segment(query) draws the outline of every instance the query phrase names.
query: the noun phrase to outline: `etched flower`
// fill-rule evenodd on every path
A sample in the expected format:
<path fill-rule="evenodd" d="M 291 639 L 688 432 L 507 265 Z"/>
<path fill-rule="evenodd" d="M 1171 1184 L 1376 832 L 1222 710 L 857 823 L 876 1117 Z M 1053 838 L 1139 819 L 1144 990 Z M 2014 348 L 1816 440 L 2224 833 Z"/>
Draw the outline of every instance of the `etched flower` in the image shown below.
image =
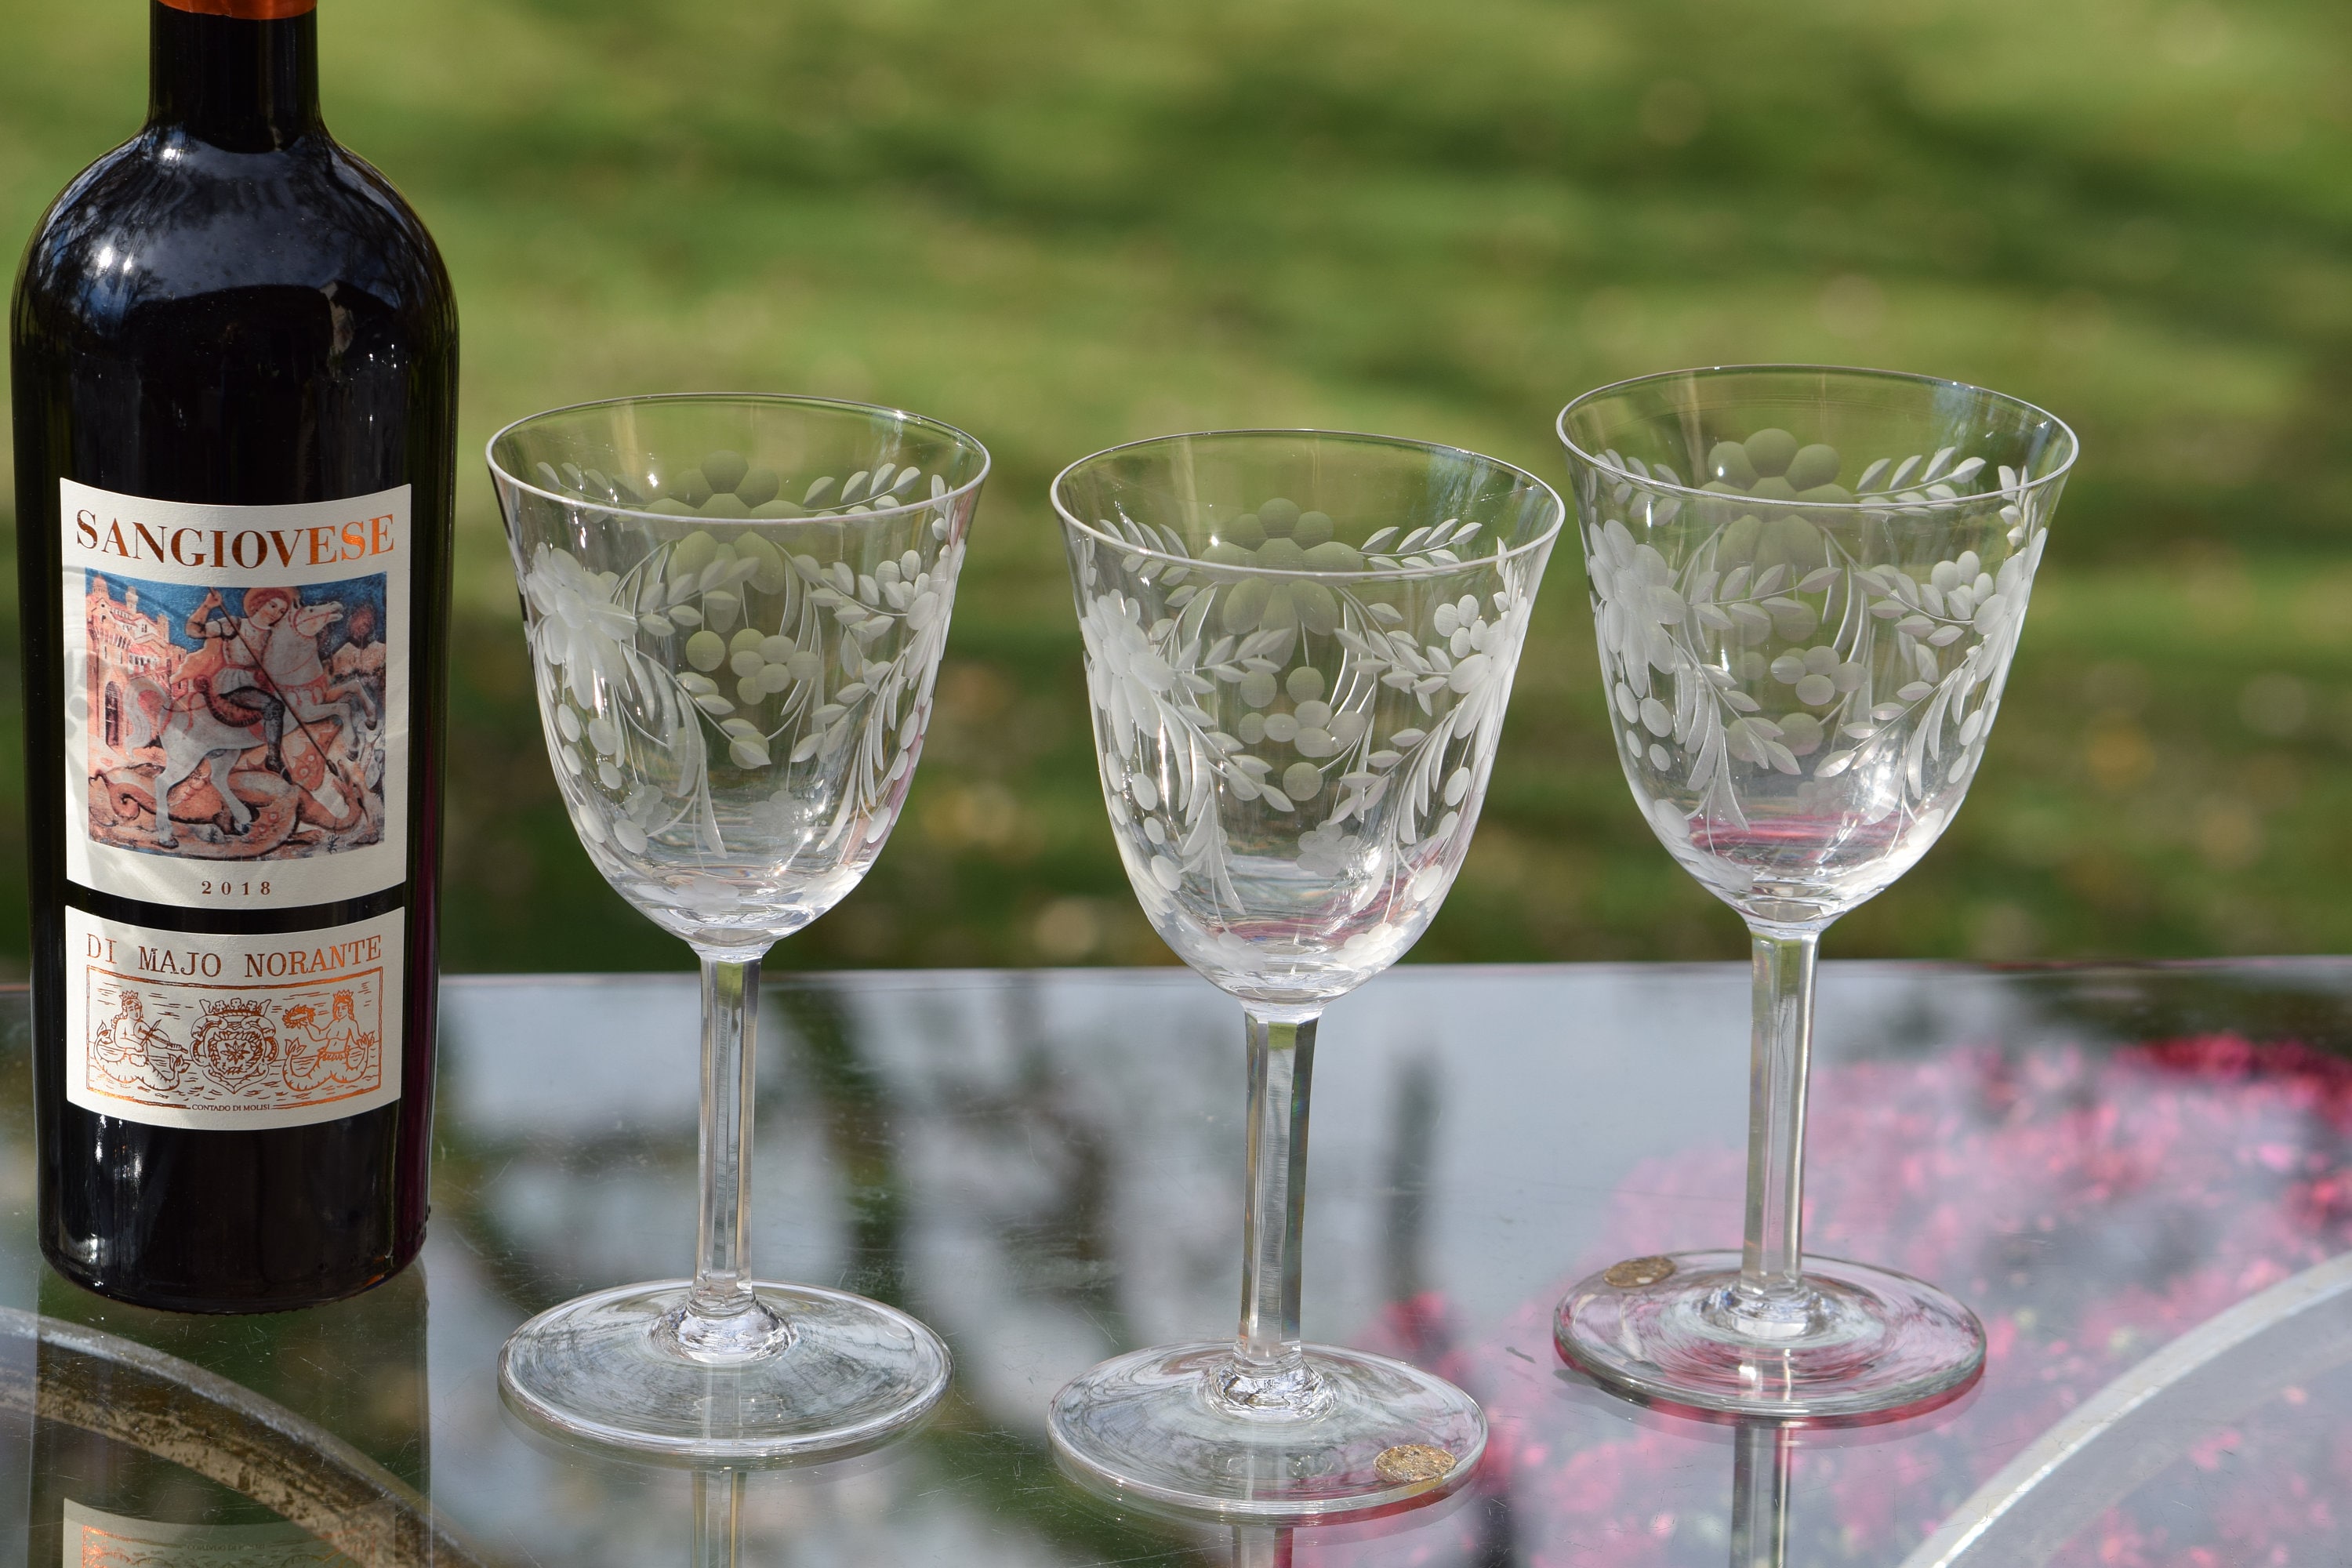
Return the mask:
<path fill-rule="evenodd" d="M 964 544 L 959 540 L 949 542 L 930 570 L 919 570 L 910 550 L 902 576 L 887 561 L 877 576 L 888 575 L 881 588 L 889 604 L 900 606 L 908 635 L 884 673 L 868 678 L 876 695 L 871 721 L 876 724 L 876 743 L 869 751 L 877 763 L 887 752 L 891 761 L 879 780 L 866 775 L 860 782 L 869 799 L 868 841 L 888 822 L 894 809 L 882 798 L 894 787 L 904 790 L 928 728 L 932 699 L 924 685 L 938 667 L 948 634 L 954 584 Z M 902 717 L 897 717 L 898 700 L 912 688 L 914 692 Z M 895 717 L 897 725 L 895 751 L 886 731 Z"/>
<path fill-rule="evenodd" d="M 1475 598 L 1465 595 L 1457 605 L 1440 606 L 1441 627 L 1450 610 L 1457 661 L 1447 676 L 1447 686 L 1460 700 L 1454 714 L 1454 732 L 1475 736 L 1474 746 L 1484 755 L 1496 744 L 1505 712 L 1511 678 L 1531 611 L 1532 595 L 1515 582 L 1494 595 L 1495 620 L 1488 621 Z"/>
<path fill-rule="evenodd" d="M 1088 654 L 1088 675 L 1091 693 L 1109 729 L 1108 742 L 1121 754 L 1129 753 L 1139 741 L 1158 731 L 1157 700 L 1176 686 L 1175 671 L 1153 647 L 1141 624 L 1141 605 L 1115 591 L 1092 599 L 1081 619 L 1081 631 Z"/>
<path fill-rule="evenodd" d="M 634 637 L 637 621 L 633 612 L 614 600 L 620 578 L 614 574 L 592 574 L 570 553 L 541 544 L 524 578 L 524 592 L 541 616 L 537 630 L 543 658 L 564 672 L 574 698 L 584 707 L 595 707 L 594 680 L 619 683 L 627 678 L 623 639 Z"/>
<path fill-rule="evenodd" d="M 1304 832 L 1298 839 L 1297 863 L 1301 871 L 1318 877 L 1338 878 L 1356 868 L 1356 863 L 1364 847 L 1361 836 L 1346 833 L 1337 819 Z"/>
<path fill-rule="evenodd" d="M 948 543 L 929 569 L 920 569 L 915 552 L 909 550 L 899 564 L 903 576 L 888 562 L 877 571 L 885 595 L 902 610 L 906 626 L 912 634 L 896 662 L 911 670 L 932 668 L 944 649 L 956 581 L 965 543 L 959 538 Z"/>
<path fill-rule="evenodd" d="M 1662 553 L 1647 542 L 1637 542 L 1622 521 L 1609 520 L 1593 531 L 1588 566 L 1597 604 L 1596 628 L 1604 662 L 1637 700 L 1650 695 L 1652 668 L 1664 672 L 1674 668 L 1674 652 L 1666 626 L 1682 622 L 1687 606 L 1673 584 L 1673 571 Z"/>
<path fill-rule="evenodd" d="M 751 804 L 747 813 L 750 827 L 762 841 L 774 845 L 813 842 L 824 835 L 833 804 L 830 791 L 813 792 L 786 785 Z"/>

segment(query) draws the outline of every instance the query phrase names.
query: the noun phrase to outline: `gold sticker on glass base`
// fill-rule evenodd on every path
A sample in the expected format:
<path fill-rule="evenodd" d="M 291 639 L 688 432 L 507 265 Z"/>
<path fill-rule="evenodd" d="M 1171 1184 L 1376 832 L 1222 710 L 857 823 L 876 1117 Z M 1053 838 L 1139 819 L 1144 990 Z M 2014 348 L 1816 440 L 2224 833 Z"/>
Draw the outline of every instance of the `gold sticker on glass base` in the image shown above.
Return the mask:
<path fill-rule="evenodd" d="M 1624 1260 L 1610 1267 L 1602 1276 L 1607 1284 L 1621 1289 L 1642 1289 L 1663 1282 L 1675 1273 L 1676 1266 L 1672 1258 L 1662 1256 L 1651 1256 Z"/>
<path fill-rule="evenodd" d="M 1454 1455 L 1444 1448 L 1425 1444 L 1402 1444 L 1381 1450 L 1375 1459 L 1375 1470 L 1383 1480 L 1395 1484 L 1433 1481 L 1444 1479 L 1454 1467 Z"/>

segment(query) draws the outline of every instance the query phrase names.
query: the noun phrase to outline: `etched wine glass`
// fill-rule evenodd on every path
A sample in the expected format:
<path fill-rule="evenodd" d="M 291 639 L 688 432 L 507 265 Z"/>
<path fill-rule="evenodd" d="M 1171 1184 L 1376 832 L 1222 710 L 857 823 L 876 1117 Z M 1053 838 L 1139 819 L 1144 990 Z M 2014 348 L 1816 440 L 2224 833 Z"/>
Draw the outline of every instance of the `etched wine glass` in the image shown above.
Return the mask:
<path fill-rule="evenodd" d="M 1984 1332 L 1973 1314 L 1937 1289 L 1888 1268 L 1801 1254 L 1804 1116 L 1816 945 L 1831 922 L 1893 883 L 1927 851 L 1958 806 L 1988 742 L 2075 437 L 2053 416 L 2011 396 L 1925 376 L 1821 367 L 1734 367 L 1651 375 L 1588 393 L 1560 414 L 1587 564 L 1611 725 L 1636 804 L 1672 856 L 1746 920 L 1752 936 L 1754 1005 L 1746 1229 L 1743 1248 L 1627 1259 L 1577 1284 L 1558 1310 L 1556 1337 L 1565 1356 L 1607 1384 L 1681 1405 L 1769 1416 L 1833 1416 L 1905 1408 L 1958 1386 L 1981 1366 Z"/>
<path fill-rule="evenodd" d="M 527 1415 L 573 1436 L 628 1448 L 716 1460 L 844 1452 L 881 1441 L 921 1417 L 948 1384 L 947 1348 L 911 1316 L 840 1290 L 752 1279 L 746 1249 L 759 961 L 772 943 L 814 921 L 853 889 L 874 861 L 900 810 L 925 733 L 970 518 L 990 459 L 968 435 L 906 412 L 812 398 L 694 395 L 621 399 L 550 412 L 506 427 L 488 446 L 520 586 L 543 733 L 563 798 L 583 845 L 603 876 L 636 909 L 700 957 L 703 1015 L 699 1245 L 694 1279 L 620 1286 L 568 1301 L 530 1321 L 506 1343 L 499 1364 L 503 1394 Z"/>
<path fill-rule="evenodd" d="M 1318 1019 L 1325 1007 L 1402 958 L 1433 917 L 1466 852 L 1492 763 L 1533 596 L 1566 510 L 1553 490 L 1526 472 L 1464 450 L 1378 437 L 1305 431 L 1239 431 L 1165 437 L 1115 448 L 1074 464 L 1055 480 L 1081 622 L 1100 774 L 1120 857 L 1152 926 L 1186 963 L 1244 1005 L 1249 1079 L 1242 1313 L 1235 1339 L 1151 1348 L 1108 1361 L 1063 1387 L 1051 1404 L 1051 1440 L 1079 1477 L 1160 1504 L 1234 1519 L 1304 1519 L 1381 1507 L 1446 1489 L 1475 1466 L 1486 1440 L 1485 1418 L 1470 1396 L 1423 1370 L 1374 1354 L 1301 1342 L 1299 1320 L 1308 1093 Z"/>

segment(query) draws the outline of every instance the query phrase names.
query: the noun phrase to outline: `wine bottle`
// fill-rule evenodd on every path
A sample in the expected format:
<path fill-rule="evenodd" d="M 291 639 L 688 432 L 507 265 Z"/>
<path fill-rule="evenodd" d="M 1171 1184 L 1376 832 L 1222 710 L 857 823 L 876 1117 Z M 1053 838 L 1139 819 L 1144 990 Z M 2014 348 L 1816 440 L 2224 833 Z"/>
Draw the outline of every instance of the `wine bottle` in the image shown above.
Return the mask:
<path fill-rule="evenodd" d="M 18 275 L 10 321 L 25 685 L 40 1245 L 58 1270 L 102 1295 L 177 1310 L 265 1311 L 341 1298 L 395 1273 L 421 1246 L 425 1212 L 435 1013 L 441 711 L 453 496 L 456 319 L 446 271 L 426 230 L 384 179 L 331 139 L 319 111 L 315 0 L 151 0 L 150 116 L 138 135 L 74 179 L 37 226 Z"/>

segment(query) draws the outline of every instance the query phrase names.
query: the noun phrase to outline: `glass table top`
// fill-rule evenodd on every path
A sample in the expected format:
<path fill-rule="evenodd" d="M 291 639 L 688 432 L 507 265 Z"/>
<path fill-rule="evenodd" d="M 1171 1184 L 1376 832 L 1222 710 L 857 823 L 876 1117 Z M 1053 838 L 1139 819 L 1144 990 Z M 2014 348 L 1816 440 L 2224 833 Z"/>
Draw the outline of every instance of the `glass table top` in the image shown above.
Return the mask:
<path fill-rule="evenodd" d="M 35 1247 L 26 996 L 0 991 L 0 1564 L 1794 1564 L 2239 1563 L 2333 1561 L 2352 1448 L 2352 960 L 2023 970 L 1824 964 L 1811 1138 L 1810 1247 L 1919 1273 L 1975 1307 L 1991 1339 L 1986 1375 L 1954 1403 L 1911 1420 L 1850 1428 L 1742 1429 L 1632 1407 L 1564 1367 L 1550 1343 L 1550 1310 L 1568 1283 L 1617 1258 L 1738 1240 L 1744 1166 L 1748 974 L 1734 966 L 1405 967 L 1332 1008 L 1322 1031 L 1313 1119 L 1305 1312 L 1307 1337 L 1402 1355 L 1455 1380 L 1488 1407 L 1494 1436 L 1480 1471 L 1450 1499 L 1387 1518 L 1282 1533 L 1168 1520 L 1094 1498 L 1058 1473 L 1044 1437 L 1045 1402 L 1064 1380 L 1114 1352 L 1229 1331 L 1238 1299 L 1243 1076 L 1238 1009 L 1183 971 L 899 973 L 791 979 L 764 994 L 752 1258 L 762 1275 L 859 1289 L 915 1311 L 951 1343 L 956 1383 L 935 1421 L 898 1447 L 833 1468 L 727 1473 L 648 1467 L 557 1447 L 501 1410 L 493 1370 L 499 1343 L 530 1313 L 587 1288 L 685 1273 L 695 1226 L 696 997 L 692 976 L 470 978 L 446 984 L 432 1229 L 419 1267 L 355 1301 L 277 1317 L 194 1320 L 118 1307 L 63 1283 Z"/>

